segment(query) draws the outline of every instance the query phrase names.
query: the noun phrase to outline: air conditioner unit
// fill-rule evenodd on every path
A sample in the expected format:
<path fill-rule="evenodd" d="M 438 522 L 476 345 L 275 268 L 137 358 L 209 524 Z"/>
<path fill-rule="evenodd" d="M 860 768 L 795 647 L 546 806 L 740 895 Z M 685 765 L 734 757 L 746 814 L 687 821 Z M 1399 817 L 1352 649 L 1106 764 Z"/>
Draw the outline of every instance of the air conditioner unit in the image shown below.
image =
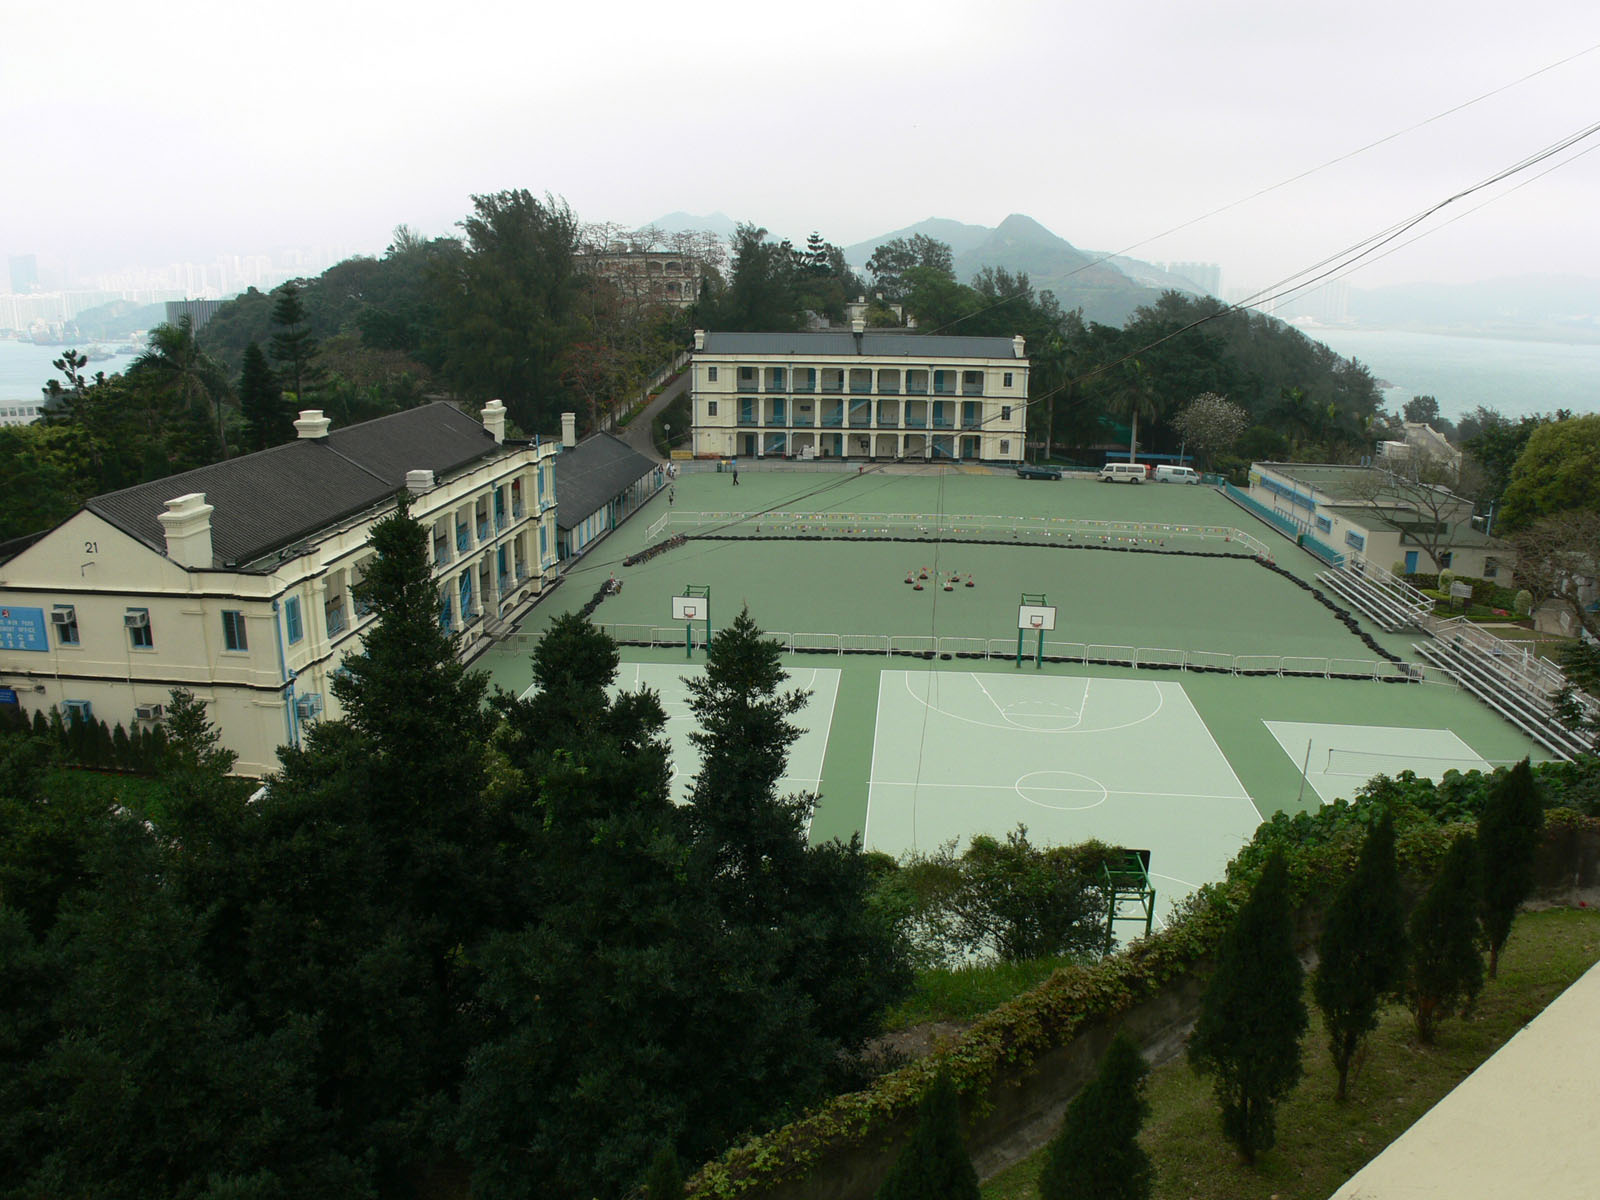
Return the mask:
<path fill-rule="evenodd" d="M 164 707 L 160 704 L 140 704 L 135 706 L 135 717 L 137 721 L 148 722 L 160 721 L 164 716 Z"/>
<path fill-rule="evenodd" d="M 75 608 L 68 607 L 52 609 L 51 622 L 58 626 L 67 626 L 75 623 Z"/>
<path fill-rule="evenodd" d="M 147 611 L 133 611 L 125 613 L 124 621 L 126 628 L 147 628 L 149 624 L 149 616 Z"/>
<path fill-rule="evenodd" d="M 295 703 L 297 716 L 303 720 L 313 719 L 323 712 L 323 703 L 321 695 L 317 693 L 307 693 L 296 698 Z"/>

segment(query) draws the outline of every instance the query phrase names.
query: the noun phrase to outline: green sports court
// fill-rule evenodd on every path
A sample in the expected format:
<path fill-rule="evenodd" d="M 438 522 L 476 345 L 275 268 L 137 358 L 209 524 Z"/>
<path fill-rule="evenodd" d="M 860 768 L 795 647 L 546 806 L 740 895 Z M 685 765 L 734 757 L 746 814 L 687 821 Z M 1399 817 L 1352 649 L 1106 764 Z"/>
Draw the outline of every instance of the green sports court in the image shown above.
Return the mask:
<path fill-rule="evenodd" d="M 673 621 L 673 597 L 702 591 L 713 631 L 743 608 L 784 647 L 793 685 L 811 692 L 784 787 L 818 792 L 813 838 L 861 836 L 867 846 L 894 854 L 1026 825 L 1034 842 L 1059 845 L 1092 838 L 1149 851 L 1159 910 L 1220 873 L 1263 817 L 1350 796 L 1374 772 L 1427 774 L 1544 755 L 1538 746 L 1440 673 L 1391 664 L 1373 646 L 1412 662 L 1412 638 L 1385 634 L 1361 620 L 1356 631 L 1295 580 L 1312 583 L 1323 565 L 1209 487 L 1025 480 L 978 467 L 898 472 L 871 468 L 859 473 L 781 470 L 740 473 L 684 472 L 669 507 L 665 491 L 579 561 L 516 633 L 478 660 L 497 685 L 521 695 L 531 683 L 528 650 L 553 615 L 583 607 L 613 575 L 621 586 L 591 616 L 623 643 L 619 687 L 656 689 L 669 713 L 677 795 L 685 795 L 696 768 L 684 676 L 702 667 L 705 620 Z M 1024 592 L 1056 609 L 1054 630 L 1024 633 L 1018 662 L 1018 605 Z M 632 566 L 625 559 L 678 536 L 686 539 Z"/>

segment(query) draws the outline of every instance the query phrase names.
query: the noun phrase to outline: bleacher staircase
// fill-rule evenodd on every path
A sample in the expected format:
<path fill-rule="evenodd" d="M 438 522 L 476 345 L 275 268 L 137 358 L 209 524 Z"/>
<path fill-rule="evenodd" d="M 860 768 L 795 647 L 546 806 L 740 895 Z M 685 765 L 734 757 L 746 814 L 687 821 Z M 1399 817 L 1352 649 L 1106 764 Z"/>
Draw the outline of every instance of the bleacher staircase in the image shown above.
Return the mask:
<path fill-rule="evenodd" d="M 1348 556 L 1342 567 L 1320 572 L 1317 582 L 1343 598 L 1387 632 L 1424 629 L 1431 618 L 1433 602 L 1427 595 L 1396 577 L 1388 570 L 1374 565 L 1357 556 Z"/>
<path fill-rule="evenodd" d="M 1353 555 L 1341 567 L 1319 573 L 1317 583 L 1340 596 L 1387 632 L 1417 630 L 1430 636 L 1413 647 L 1427 664 L 1445 671 L 1463 687 L 1563 760 L 1589 752 L 1589 744 L 1555 718 L 1554 697 L 1568 684 L 1561 669 L 1535 654 L 1527 644 L 1505 640 L 1461 617 L 1440 620 L 1433 615 L 1433 599 L 1386 570 Z M 1580 693 L 1579 700 L 1592 717 L 1600 709 L 1591 698 Z"/>

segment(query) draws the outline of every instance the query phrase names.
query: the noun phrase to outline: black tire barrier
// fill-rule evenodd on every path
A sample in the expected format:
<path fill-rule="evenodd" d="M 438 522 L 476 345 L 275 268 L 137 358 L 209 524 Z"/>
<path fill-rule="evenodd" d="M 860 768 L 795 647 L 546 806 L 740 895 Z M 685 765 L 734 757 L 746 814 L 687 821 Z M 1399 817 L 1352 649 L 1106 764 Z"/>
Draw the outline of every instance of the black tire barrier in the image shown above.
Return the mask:
<path fill-rule="evenodd" d="M 680 533 L 662 542 L 626 557 L 621 561 L 624 567 L 632 566 L 645 562 L 658 555 L 686 544 L 688 538 Z"/>

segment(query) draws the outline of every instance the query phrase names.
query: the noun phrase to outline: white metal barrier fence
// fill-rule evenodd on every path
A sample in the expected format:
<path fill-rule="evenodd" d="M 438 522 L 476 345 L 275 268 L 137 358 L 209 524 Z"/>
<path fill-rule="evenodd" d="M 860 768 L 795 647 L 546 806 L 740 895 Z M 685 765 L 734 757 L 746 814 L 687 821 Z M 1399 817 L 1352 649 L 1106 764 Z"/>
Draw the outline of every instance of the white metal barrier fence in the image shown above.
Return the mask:
<path fill-rule="evenodd" d="M 1175 648 L 1045 641 L 1043 655 L 1051 662 L 1237 675 L 1410 682 L 1459 687 L 1454 672 L 1422 663 L 1395 663 L 1385 660 L 1266 655 L 1242 655 Z M 928 659 L 1015 660 L 1017 653 L 1017 639 L 921 635 L 790 632 L 776 631 L 763 634 L 789 654 L 866 655 Z M 622 645 L 673 648 L 685 646 L 685 627 L 603 622 L 597 626 Z M 689 629 L 693 647 L 704 648 L 705 623 L 695 622 Z M 1033 658 L 1038 643 L 1026 637 L 1023 658 Z"/>

